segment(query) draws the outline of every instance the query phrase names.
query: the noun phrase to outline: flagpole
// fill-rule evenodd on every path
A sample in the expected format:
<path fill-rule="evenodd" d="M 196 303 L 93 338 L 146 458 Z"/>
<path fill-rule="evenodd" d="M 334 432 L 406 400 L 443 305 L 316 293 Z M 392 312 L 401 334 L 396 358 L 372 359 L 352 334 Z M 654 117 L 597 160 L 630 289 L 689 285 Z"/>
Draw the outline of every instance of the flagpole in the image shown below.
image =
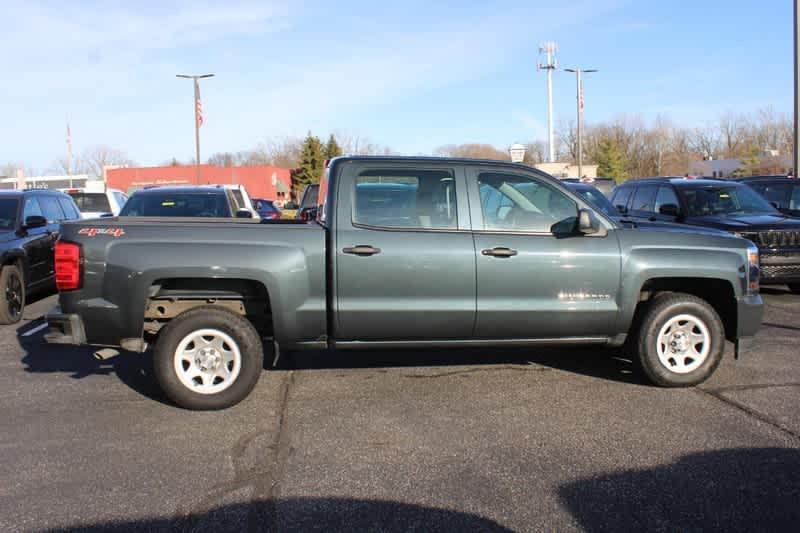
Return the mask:
<path fill-rule="evenodd" d="M 201 100 L 200 102 L 199 79 L 214 77 L 214 74 L 196 75 L 183 75 L 179 74 L 175 77 L 182 78 L 193 79 L 194 97 L 194 112 L 196 156 L 196 185 L 201 185 L 200 152 L 200 138 L 199 129 L 202 122 L 202 118 L 200 114 Z"/>
<path fill-rule="evenodd" d="M 69 121 L 67 121 L 67 165 L 66 172 L 68 176 L 71 176 L 72 152 L 72 148 L 71 133 L 70 128 Z M 72 186 L 71 179 L 70 181 L 70 187 Z"/>
<path fill-rule="evenodd" d="M 578 179 L 583 178 L 582 157 L 583 153 L 582 146 L 582 127 L 583 103 L 582 78 L 582 73 L 590 73 L 597 72 L 597 69 L 585 69 L 575 68 L 573 69 L 565 69 L 565 71 L 577 74 L 576 75 L 576 96 L 577 118 L 577 152 L 578 174 Z"/>

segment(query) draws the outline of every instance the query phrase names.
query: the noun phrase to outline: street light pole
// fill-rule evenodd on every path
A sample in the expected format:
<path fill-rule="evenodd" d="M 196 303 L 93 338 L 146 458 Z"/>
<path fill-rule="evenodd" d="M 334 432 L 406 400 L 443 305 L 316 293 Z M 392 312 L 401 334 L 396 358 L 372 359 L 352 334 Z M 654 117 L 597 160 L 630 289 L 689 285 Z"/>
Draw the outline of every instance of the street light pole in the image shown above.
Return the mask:
<path fill-rule="evenodd" d="M 194 106 L 195 128 L 196 160 L 196 179 L 198 186 L 200 183 L 200 142 L 199 129 L 201 122 L 201 105 L 198 79 L 210 78 L 214 76 L 214 74 L 195 75 L 185 75 L 179 74 L 175 76 L 179 78 L 193 79 L 194 95 Z"/>
<path fill-rule="evenodd" d="M 598 69 L 585 69 L 575 68 L 573 69 L 565 69 L 565 71 L 577 74 L 576 75 L 576 96 L 577 118 L 577 141 L 578 145 L 577 149 L 578 175 L 579 179 L 583 177 L 582 160 L 583 153 L 582 148 L 582 122 L 583 108 L 582 73 L 589 73 L 598 72 Z"/>

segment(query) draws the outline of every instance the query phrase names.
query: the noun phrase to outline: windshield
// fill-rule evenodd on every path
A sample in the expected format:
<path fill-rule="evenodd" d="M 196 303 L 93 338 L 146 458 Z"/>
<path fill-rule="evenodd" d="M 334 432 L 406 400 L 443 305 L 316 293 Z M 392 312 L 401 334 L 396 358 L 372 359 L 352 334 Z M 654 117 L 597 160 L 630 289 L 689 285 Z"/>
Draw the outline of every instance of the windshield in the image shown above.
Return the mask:
<path fill-rule="evenodd" d="M 109 201 L 105 193 L 68 192 L 68 194 L 72 197 L 81 212 L 97 212 L 106 213 L 111 212 Z"/>
<path fill-rule="evenodd" d="M 13 198 L 4 198 L 0 200 L 0 229 L 13 229 L 15 225 L 18 208 L 18 200 Z"/>
<path fill-rule="evenodd" d="M 601 192 L 595 189 L 581 187 L 572 189 L 585 200 L 600 210 L 605 214 L 609 216 L 619 216 L 619 212 Z"/>
<path fill-rule="evenodd" d="M 135 194 L 129 198 L 119 216 L 173 217 L 230 217 L 231 215 L 225 196 L 221 194 L 196 194 L 188 193 L 166 194 Z"/>
<path fill-rule="evenodd" d="M 728 215 L 735 214 L 778 214 L 777 210 L 766 200 L 747 186 L 732 186 L 713 186 L 693 188 L 679 187 L 678 189 L 687 207 L 688 216 Z"/>

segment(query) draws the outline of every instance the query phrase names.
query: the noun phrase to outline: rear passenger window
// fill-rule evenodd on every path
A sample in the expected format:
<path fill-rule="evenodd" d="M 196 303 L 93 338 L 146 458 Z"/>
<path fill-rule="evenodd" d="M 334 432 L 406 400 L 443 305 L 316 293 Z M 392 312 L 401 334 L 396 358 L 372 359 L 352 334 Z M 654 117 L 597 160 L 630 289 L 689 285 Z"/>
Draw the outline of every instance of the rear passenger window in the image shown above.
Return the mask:
<path fill-rule="evenodd" d="M 59 197 L 58 201 L 68 221 L 80 218 L 80 214 L 73 202 L 69 198 Z"/>
<path fill-rule="evenodd" d="M 355 187 L 353 223 L 377 227 L 429 229 L 456 229 L 457 225 L 455 180 L 452 172 L 439 170 L 411 170 L 378 169 L 364 171 L 357 176 Z"/>
<path fill-rule="evenodd" d="M 620 187 L 614 191 L 613 198 L 612 202 L 615 207 L 622 212 L 626 210 L 633 188 L 631 187 Z"/>
<path fill-rule="evenodd" d="M 38 199 L 45 216 L 49 222 L 60 222 L 65 220 L 65 216 L 59 205 L 57 198 L 51 195 L 41 195 Z"/>
<path fill-rule="evenodd" d="M 637 189 L 633 199 L 633 203 L 630 210 L 639 211 L 654 212 L 654 202 L 658 186 L 639 186 Z"/>

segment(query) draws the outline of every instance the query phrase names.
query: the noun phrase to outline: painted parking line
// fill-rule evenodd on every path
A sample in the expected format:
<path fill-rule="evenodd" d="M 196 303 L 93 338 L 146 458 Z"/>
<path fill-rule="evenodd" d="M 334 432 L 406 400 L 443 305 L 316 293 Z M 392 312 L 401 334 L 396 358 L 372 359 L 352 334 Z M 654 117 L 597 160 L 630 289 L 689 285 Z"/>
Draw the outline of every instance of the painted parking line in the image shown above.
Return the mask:
<path fill-rule="evenodd" d="M 45 322 L 21 334 L 21 336 L 26 337 L 30 336 L 43 330 L 48 327 L 48 324 L 49 323 Z"/>

